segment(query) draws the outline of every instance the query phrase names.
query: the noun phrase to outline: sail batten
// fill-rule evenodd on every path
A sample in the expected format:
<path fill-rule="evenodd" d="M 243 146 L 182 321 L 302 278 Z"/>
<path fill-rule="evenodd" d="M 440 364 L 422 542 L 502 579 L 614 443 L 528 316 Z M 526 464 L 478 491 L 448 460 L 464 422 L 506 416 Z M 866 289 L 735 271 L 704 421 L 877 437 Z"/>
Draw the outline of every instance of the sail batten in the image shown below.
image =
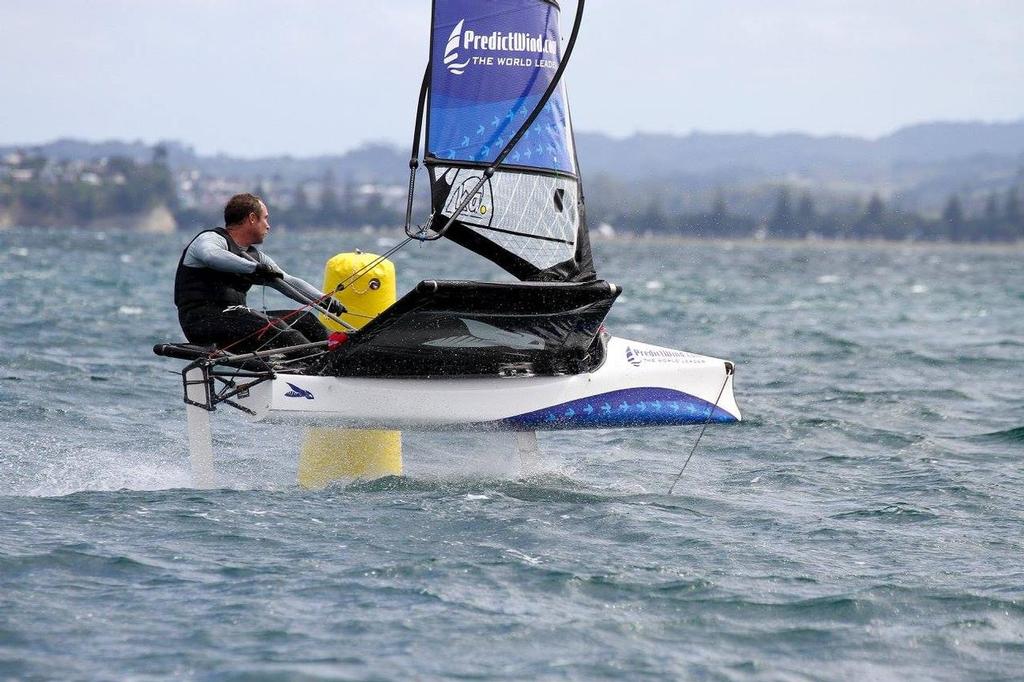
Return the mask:
<path fill-rule="evenodd" d="M 564 84 L 559 81 L 562 61 L 558 4 L 543 0 L 434 0 L 425 162 L 430 176 L 435 229 L 444 229 L 444 236 L 488 258 L 521 279 L 578 281 L 595 278 L 586 229 L 576 156 Z"/>

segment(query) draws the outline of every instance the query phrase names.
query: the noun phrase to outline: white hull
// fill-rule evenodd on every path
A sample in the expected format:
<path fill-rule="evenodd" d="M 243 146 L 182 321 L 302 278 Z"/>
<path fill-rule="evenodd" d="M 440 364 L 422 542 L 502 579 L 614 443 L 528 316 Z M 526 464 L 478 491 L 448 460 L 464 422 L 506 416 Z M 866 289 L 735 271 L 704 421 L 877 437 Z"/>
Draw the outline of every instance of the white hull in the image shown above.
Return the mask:
<path fill-rule="evenodd" d="M 741 415 L 734 399 L 732 365 L 727 361 L 612 337 L 608 342 L 606 362 L 593 373 L 567 376 L 392 378 L 344 378 L 280 374 L 251 388 L 247 396 L 234 398 L 240 405 L 253 411 L 258 419 L 312 423 L 353 428 L 454 430 L 461 429 L 497 429 L 517 431 L 671 425 L 737 421 Z"/>

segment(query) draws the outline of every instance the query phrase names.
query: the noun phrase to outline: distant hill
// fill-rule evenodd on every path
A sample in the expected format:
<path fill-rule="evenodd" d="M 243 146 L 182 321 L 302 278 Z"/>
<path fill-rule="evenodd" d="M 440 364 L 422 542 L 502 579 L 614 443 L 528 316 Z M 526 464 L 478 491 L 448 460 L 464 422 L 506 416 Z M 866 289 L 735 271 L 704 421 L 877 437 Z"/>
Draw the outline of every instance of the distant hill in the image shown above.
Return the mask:
<path fill-rule="evenodd" d="M 585 177 L 604 175 L 619 180 L 670 183 L 683 190 L 736 189 L 769 183 L 791 185 L 815 193 L 862 196 L 877 192 L 908 209 L 934 211 L 953 193 L 962 193 L 969 202 L 1024 181 L 1024 120 L 1011 123 L 930 123 L 908 127 L 876 140 L 838 136 L 727 134 L 694 133 L 686 136 L 640 134 L 618 140 L 602 134 L 584 133 L 577 135 L 578 152 Z"/>
<path fill-rule="evenodd" d="M 839 136 L 820 137 L 794 133 L 772 135 L 695 133 L 685 136 L 640 134 L 618 140 L 602 134 L 582 133 L 578 135 L 579 155 L 587 173 L 602 172 L 640 177 L 681 173 L 697 175 L 733 170 L 777 174 L 793 173 L 855 171 L 858 175 L 869 174 L 894 165 L 918 165 L 984 156 L 1007 157 L 1019 160 L 1024 154 L 1024 120 L 1012 123 L 934 123 L 911 126 L 876 140 Z"/>
<path fill-rule="evenodd" d="M 796 133 L 770 135 L 693 133 L 685 136 L 641 134 L 619 139 L 596 133 L 577 134 L 578 152 L 585 179 L 601 176 L 624 185 L 658 187 L 658 191 L 691 192 L 704 198 L 716 190 L 747 192 L 763 186 L 786 184 L 802 190 L 839 197 L 863 197 L 876 192 L 898 205 L 911 210 L 936 211 L 953 192 L 962 195 L 969 206 L 982 201 L 985 195 L 1024 182 L 1024 119 L 1008 123 L 928 123 L 907 127 L 877 139 L 837 136 L 814 136 Z M 169 163 L 173 169 L 193 169 L 213 175 L 255 181 L 267 179 L 288 183 L 321 178 L 330 171 L 336 178 L 401 184 L 406 179 L 408 155 L 406 150 L 387 144 L 369 144 L 340 155 L 298 158 L 288 156 L 253 159 L 197 155 L 192 148 L 178 142 L 165 142 Z M 48 158 L 89 160 L 102 156 L 122 155 L 143 163 L 153 156 L 153 147 L 139 142 L 113 141 L 94 143 L 66 139 L 35 147 Z"/>

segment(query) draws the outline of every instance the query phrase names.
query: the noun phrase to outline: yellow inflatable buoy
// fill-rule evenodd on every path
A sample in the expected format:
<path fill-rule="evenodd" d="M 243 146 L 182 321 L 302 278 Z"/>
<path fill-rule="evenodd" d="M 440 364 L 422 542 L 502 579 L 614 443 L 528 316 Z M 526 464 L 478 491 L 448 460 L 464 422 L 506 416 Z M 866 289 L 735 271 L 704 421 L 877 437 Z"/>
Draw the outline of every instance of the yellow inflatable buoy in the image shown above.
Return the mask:
<path fill-rule="evenodd" d="M 334 296 L 349 312 L 340 316 L 343 320 L 357 329 L 361 328 L 381 312 L 392 305 L 396 299 L 396 281 L 394 264 L 388 260 L 373 263 L 380 257 L 374 254 L 358 251 L 336 255 L 326 262 L 323 291 L 336 291 Z M 338 331 L 342 330 L 341 325 L 321 315 L 321 320 L 330 328 Z M 356 272 L 361 274 L 353 279 Z"/>
<path fill-rule="evenodd" d="M 300 455 L 298 471 L 298 484 L 308 488 L 321 488 L 334 481 L 358 478 L 368 479 L 402 474 L 401 435 L 399 431 L 369 430 L 311 427 L 307 432 Z M 378 255 L 358 251 L 336 255 L 326 262 L 323 291 L 335 291 L 334 295 L 349 311 L 340 317 L 358 330 L 396 301 L 395 265 L 386 259 L 376 263 Z M 321 316 L 322 321 L 331 329 L 343 330 L 337 322 Z"/>

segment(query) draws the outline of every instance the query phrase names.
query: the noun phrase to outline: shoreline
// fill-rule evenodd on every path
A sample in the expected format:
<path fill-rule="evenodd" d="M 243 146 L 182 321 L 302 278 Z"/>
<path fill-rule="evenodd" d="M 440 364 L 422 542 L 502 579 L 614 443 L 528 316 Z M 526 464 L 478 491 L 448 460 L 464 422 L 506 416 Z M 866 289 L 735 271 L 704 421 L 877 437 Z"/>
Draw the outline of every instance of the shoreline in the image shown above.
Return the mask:
<path fill-rule="evenodd" d="M 953 250 L 964 249 L 991 250 L 1004 249 L 1024 251 L 1024 239 L 1011 242 L 952 242 L 948 241 L 900 240 L 873 239 L 865 240 L 833 240 L 817 238 L 809 239 L 777 239 L 737 238 L 699 238 L 665 235 L 626 235 L 609 238 L 591 235 L 591 243 L 603 243 L 626 242 L 637 243 L 689 245 L 714 244 L 728 246 L 756 247 L 760 246 L 819 247 L 823 250 L 867 248 L 933 248 Z"/>
<path fill-rule="evenodd" d="M 642 234 L 624 233 L 609 237 L 591 233 L 590 240 L 592 244 L 635 244 L 714 245 L 726 247 L 788 247 L 799 248 L 816 247 L 820 250 L 898 248 L 950 250 L 1001 250 L 1024 251 L 1024 238 L 1011 242 L 966 242 L 870 239 L 866 240 L 835 240 L 818 238 L 804 239 L 774 239 L 709 237 L 705 238 L 655 234 Z M 0 235 L 24 234 L 47 232 L 141 235 L 172 237 L 177 234 L 184 238 L 193 236 L 195 232 L 188 230 L 161 231 L 157 232 L 112 226 L 102 228 L 78 226 L 59 227 L 45 226 L 0 225 Z M 399 235 L 391 235 L 392 229 L 376 228 L 291 228 L 274 226 L 277 235 L 298 234 L 326 235 L 342 234 L 373 239 L 394 239 L 394 243 L 400 242 L 401 227 L 392 228 Z"/>

